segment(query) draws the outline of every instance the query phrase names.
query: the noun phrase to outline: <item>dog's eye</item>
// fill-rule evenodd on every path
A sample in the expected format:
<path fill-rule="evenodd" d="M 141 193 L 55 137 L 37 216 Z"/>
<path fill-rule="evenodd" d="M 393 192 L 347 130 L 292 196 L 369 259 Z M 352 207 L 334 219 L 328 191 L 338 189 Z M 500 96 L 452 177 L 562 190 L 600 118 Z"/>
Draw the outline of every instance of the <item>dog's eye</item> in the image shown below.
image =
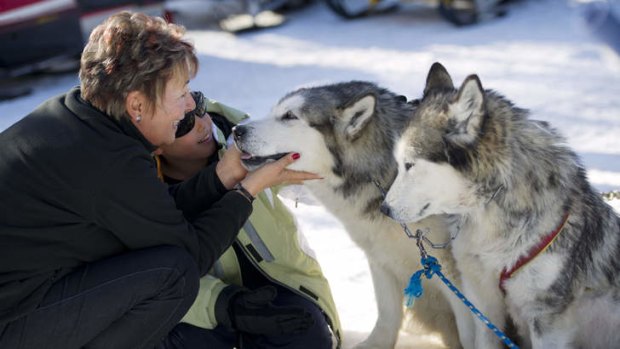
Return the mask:
<path fill-rule="evenodd" d="M 413 168 L 414 163 L 410 162 L 404 164 L 405 170 L 409 170 L 412 166 Z"/>
<path fill-rule="evenodd" d="M 287 111 L 282 117 L 282 120 L 293 120 L 297 119 L 297 118 L 291 111 Z"/>

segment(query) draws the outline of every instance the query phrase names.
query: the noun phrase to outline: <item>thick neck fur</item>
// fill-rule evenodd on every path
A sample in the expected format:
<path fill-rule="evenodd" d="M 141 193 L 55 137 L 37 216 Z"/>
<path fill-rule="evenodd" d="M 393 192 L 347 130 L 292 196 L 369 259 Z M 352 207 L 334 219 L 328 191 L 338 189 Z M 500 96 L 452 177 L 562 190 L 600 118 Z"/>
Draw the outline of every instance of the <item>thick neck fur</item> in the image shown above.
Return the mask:
<path fill-rule="evenodd" d="M 383 89 L 377 98 L 376 111 L 371 120 L 355 139 L 349 142 L 336 134 L 332 134 L 333 140 L 330 149 L 336 160 L 333 172 L 335 177 L 331 182 L 335 191 L 339 193 L 346 199 L 357 201 L 360 195 L 365 196 L 362 202 L 366 203 L 362 209 L 367 214 L 382 216 L 379 210 L 383 197 L 373 181 L 377 181 L 386 192 L 396 176 L 397 169 L 395 160 L 393 156 L 393 148 L 396 140 L 404 128 L 405 123 L 413 115 L 413 107 L 400 98 Z"/>
<path fill-rule="evenodd" d="M 564 145 L 564 140 L 551 128 L 545 123 L 528 119 L 527 111 L 513 107 L 510 103 L 492 92 L 487 92 L 486 97 L 488 114 L 477 145 L 470 151 L 475 151 L 476 160 L 471 161 L 471 174 L 483 199 L 478 212 L 484 216 L 498 209 L 502 214 L 495 223 L 501 231 L 495 232 L 500 236 L 509 234 L 511 230 L 520 229 L 535 234 L 553 230 L 554 221 L 544 217 L 557 217 L 558 225 L 563 214 L 571 205 L 567 188 L 571 187 L 575 180 L 584 181 L 578 175 L 580 166 L 577 162 L 576 155 Z"/>
<path fill-rule="evenodd" d="M 559 226 L 565 213 L 570 214 L 567 225 L 554 243 L 555 247 L 567 246 L 586 238 L 601 244 L 604 240 L 603 231 L 611 229 L 616 232 L 609 242 L 612 249 L 618 250 L 618 218 L 613 211 L 591 187 L 587 181 L 585 171 L 579 163 L 576 154 L 567 147 L 564 140 L 547 123 L 528 119 L 526 111 L 514 107 L 502 97 L 487 91 L 487 109 L 489 113 L 477 145 L 470 152 L 471 166 L 470 179 L 477 185 L 480 196 L 480 205 L 464 216 L 461 225 L 482 240 L 493 239 L 515 258 Z M 594 246 L 590 251 L 579 251 L 587 259 L 592 259 Z M 573 250 L 583 249 L 578 244 Z"/>

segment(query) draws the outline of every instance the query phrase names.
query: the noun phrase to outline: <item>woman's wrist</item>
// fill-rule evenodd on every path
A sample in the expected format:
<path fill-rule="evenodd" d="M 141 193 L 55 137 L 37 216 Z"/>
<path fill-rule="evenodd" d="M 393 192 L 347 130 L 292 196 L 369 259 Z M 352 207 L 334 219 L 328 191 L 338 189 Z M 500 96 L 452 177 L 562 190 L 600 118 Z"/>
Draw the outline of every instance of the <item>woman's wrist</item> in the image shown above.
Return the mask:
<path fill-rule="evenodd" d="M 239 186 L 240 184 L 251 196 L 256 197 L 264 188 L 260 187 L 260 186 L 255 179 L 252 175 L 250 175 L 244 179 L 239 182 Z"/>
<path fill-rule="evenodd" d="M 238 183 L 244 178 L 247 172 L 241 171 L 234 171 L 236 170 L 231 168 L 227 168 L 220 160 L 216 166 L 216 173 L 220 181 L 226 188 L 230 190 Z"/>
<path fill-rule="evenodd" d="M 255 199 L 255 195 L 251 193 L 247 190 L 241 182 L 240 182 L 236 184 L 235 184 L 233 188 L 235 190 L 243 196 L 251 203 Z"/>

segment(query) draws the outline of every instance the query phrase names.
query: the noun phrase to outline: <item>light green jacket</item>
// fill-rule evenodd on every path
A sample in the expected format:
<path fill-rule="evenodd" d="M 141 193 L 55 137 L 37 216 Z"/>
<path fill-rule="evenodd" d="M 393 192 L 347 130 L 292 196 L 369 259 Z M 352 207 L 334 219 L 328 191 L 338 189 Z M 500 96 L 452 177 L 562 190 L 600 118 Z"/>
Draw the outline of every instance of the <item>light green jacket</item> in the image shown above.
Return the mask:
<path fill-rule="evenodd" d="M 327 318 L 337 342 L 337 347 L 341 346 L 341 326 L 328 282 L 324 276 L 318 262 L 311 256 L 311 252 L 303 236 L 298 231 L 294 218 L 287 208 L 279 199 L 275 187 L 259 194 L 253 204 L 253 212 L 243 228 L 237 236 L 237 240 L 248 260 L 269 279 L 314 302 L 321 308 Z M 230 284 L 243 285 L 239 264 L 235 250 L 231 246 L 220 258 L 209 273 L 201 279 L 199 293 L 194 303 L 182 321 L 204 328 L 211 329 L 217 326 L 214 311 L 217 298 L 222 289 Z M 235 124 L 248 117 L 247 114 L 209 99 L 207 112 L 217 113 L 224 116 Z M 218 130 L 218 141 L 225 146 L 224 135 Z"/>

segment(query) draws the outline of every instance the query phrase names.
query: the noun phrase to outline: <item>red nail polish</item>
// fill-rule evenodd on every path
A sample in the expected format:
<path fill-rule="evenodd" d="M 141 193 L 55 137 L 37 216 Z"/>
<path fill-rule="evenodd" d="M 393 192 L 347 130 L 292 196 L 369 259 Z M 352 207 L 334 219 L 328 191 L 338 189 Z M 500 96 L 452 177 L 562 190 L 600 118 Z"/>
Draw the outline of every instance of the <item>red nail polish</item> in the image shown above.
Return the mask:
<path fill-rule="evenodd" d="M 300 154 L 298 153 L 294 153 L 292 156 L 293 160 L 296 160 L 300 158 Z"/>

